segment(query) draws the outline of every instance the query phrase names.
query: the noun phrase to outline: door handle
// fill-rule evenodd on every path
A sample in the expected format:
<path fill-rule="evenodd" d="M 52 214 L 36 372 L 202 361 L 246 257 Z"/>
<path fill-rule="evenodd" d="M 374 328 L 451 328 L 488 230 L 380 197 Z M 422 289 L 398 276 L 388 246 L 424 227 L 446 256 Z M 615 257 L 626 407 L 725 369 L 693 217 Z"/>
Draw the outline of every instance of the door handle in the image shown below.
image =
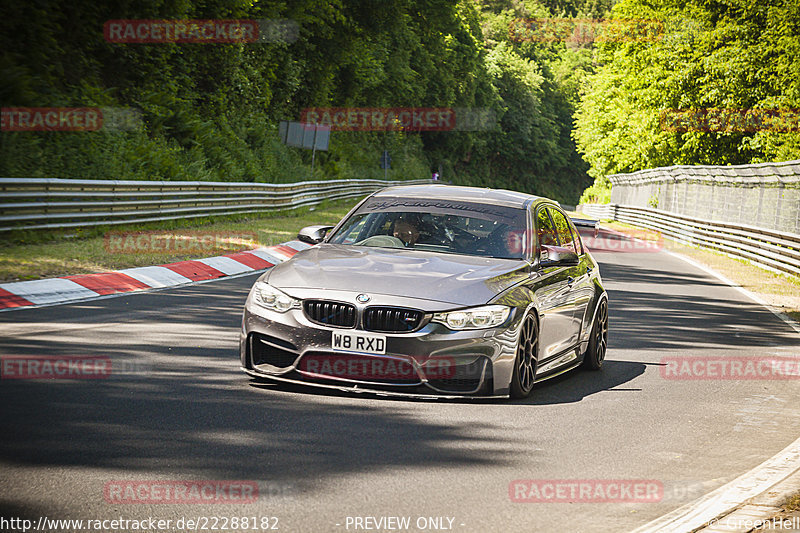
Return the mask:
<path fill-rule="evenodd" d="M 575 282 L 575 278 L 574 278 L 570 276 L 567 280 L 567 285 L 570 286 Z"/>
<path fill-rule="evenodd" d="M 592 273 L 593 272 L 593 268 L 591 267 L 587 267 L 586 271 L 587 275 Z"/>

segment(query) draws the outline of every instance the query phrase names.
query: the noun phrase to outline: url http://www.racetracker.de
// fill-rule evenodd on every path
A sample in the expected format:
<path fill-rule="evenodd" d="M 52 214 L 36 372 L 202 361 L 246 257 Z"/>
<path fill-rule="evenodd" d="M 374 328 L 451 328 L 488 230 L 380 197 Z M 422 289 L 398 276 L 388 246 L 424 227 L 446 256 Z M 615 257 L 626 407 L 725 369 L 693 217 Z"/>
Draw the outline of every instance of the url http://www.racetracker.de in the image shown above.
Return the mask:
<path fill-rule="evenodd" d="M 92 531 L 108 533 L 120 533 L 148 531 L 184 531 L 188 530 L 199 531 L 263 531 L 280 529 L 280 519 L 274 516 L 257 516 L 207 516 L 183 517 L 175 519 L 163 519 L 152 517 L 137 519 L 118 518 L 110 519 L 56 519 L 43 516 L 35 520 L 16 517 L 0 517 L 0 531 L 14 532 L 43 531 L 64 531 L 75 532 Z"/>

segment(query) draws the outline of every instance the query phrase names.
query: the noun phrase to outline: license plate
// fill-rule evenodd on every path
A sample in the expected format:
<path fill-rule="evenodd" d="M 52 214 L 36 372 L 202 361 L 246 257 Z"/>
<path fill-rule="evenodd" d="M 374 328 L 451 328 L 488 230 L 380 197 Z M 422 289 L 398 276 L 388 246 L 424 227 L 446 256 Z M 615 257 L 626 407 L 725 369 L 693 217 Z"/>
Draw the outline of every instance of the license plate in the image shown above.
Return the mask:
<path fill-rule="evenodd" d="M 371 354 L 381 355 L 386 353 L 386 337 L 381 335 L 365 334 L 360 333 L 332 332 L 332 347 L 333 351 L 354 353 Z"/>

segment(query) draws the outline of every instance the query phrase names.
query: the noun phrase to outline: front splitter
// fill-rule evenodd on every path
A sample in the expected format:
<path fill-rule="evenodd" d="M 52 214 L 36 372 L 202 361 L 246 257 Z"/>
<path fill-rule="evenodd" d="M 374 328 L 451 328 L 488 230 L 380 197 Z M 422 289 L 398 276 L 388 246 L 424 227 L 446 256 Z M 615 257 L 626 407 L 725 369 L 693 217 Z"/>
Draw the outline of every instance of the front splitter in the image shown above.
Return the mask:
<path fill-rule="evenodd" d="M 388 391 L 363 387 L 357 385 L 349 386 L 324 384 L 287 378 L 260 373 L 244 367 L 239 367 L 245 372 L 252 377 L 269 380 L 339 391 L 351 393 L 368 394 L 387 397 L 399 398 L 432 400 L 455 399 L 473 399 L 477 400 L 492 399 L 508 399 L 509 395 L 503 395 L 489 396 L 441 394 L 436 393 L 426 394 Z"/>

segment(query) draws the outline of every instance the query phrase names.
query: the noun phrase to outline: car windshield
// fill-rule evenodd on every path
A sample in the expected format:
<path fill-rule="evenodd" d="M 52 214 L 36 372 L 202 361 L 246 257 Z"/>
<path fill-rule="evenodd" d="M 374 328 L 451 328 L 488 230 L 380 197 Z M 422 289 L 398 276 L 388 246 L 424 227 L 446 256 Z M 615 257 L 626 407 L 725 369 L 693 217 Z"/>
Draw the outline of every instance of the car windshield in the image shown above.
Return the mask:
<path fill-rule="evenodd" d="M 368 200 L 351 215 L 328 241 L 329 243 L 386 248 L 404 248 L 431 252 L 460 254 L 507 259 L 521 259 L 526 257 L 526 209 L 458 201 L 376 197 Z"/>

